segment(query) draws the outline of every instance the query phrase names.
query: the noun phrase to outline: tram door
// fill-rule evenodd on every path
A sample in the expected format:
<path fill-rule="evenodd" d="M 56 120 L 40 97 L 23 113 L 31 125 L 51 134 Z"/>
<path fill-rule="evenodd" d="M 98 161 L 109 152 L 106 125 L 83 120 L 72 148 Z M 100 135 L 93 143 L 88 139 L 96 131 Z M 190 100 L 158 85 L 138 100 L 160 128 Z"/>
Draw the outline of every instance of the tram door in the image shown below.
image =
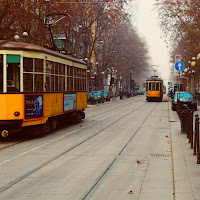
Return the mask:
<path fill-rule="evenodd" d="M 20 56 L 16 55 L 7 55 L 7 92 L 19 92 L 20 90 Z"/>

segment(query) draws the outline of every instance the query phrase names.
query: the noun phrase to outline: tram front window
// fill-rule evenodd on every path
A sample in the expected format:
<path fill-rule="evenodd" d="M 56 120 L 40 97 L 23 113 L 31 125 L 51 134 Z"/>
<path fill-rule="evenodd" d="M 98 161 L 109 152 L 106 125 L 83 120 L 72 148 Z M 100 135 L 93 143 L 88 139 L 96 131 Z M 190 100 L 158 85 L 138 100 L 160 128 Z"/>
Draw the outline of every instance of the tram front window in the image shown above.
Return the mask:
<path fill-rule="evenodd" d="M 153 84 L 149 83 L 149 90 L 153 90 L 152 89 L 151 85 Z"/>
<path fill-rule="evenodd" d="M 156 90 L 160 90 L 159 83 L 156 83 Z"/>
<path fill-rule="evenodd" d="M 8 63 L 7 66 L 7 92 L 19 92 L 20 88 L 20 68 L 19 63 Z"/>
<path fill-rule="evenodd" d="M 3 55 L 0 55 L 0 92 L 3 92 Z"/>
<path fill-rule="evenodd" d="M 155 90 L 155 82 L 153 82 L 152 85 L 152 90 Z"/>

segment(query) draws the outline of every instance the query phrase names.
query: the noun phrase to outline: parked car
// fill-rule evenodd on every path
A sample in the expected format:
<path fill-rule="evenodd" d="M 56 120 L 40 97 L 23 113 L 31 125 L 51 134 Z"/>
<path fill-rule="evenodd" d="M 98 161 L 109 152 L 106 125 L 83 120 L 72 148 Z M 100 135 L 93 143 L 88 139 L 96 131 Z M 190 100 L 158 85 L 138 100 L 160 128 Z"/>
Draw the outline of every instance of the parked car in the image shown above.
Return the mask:
<path fill-rule="evenodd" d="M 104 103 L 105 99 L 104 101 L 104 97 L 103 94 L 99 91 L 93 91 L 89 93 L 88 98 L 88 103 L 93 103 L 91 104 L 98 103 Z"/>
<path fill-rule="evenodd" d="M 110 97 L 111 99 L 109 91 L 105 90 L 101 90 L 102 94 L 103 94 L 104 98 L 106 101 L 110 101 Z"/>
<path fill-rule="evenodd" d="M 188 105 L 190 109 L 198 110 L 197 109 L 197 103 L 192 93 L 186 92 L 181 91 L 180 94 L 180 101 L 183 103 Z M 172 110 L 175 111 L 177 106 L 177 99 L 179 96 L 179 92 L 175 92 L 175 93 L 172 99 Z"/>

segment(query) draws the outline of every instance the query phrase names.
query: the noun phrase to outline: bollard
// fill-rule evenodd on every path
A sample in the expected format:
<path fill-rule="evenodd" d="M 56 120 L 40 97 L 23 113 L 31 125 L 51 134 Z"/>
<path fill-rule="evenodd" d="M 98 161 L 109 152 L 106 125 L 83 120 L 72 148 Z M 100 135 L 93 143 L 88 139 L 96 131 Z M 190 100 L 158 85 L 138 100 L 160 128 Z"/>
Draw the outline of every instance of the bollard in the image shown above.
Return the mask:
<path fill-rule="evenodd" d="M 188 106 L 186 104 L 185 108 L 186 114 L 186 124 L 185 122 L 186 130 L 186 134 L 188 135 L 189 126 L 188 123 Z"/>
<path fill-rule="evenodd" d="M 189 138 L 190 132 L 190 111 L 188 105 L 187 108 L 187 123 L 188 121 L 187 126 L 187 138 Z"/>
<path fill-rule="evenodd" d="M 197 134 L 199 127 L 198 128 L 199 122 L 199 118 L 197 113 L 195 116 L 195 129 L 194 142 L 194 150 L 193 155 L 196 155 L 197 143 Z"/>
<path fill-rule="evenodd" d="M 181 128 L 181 132 L 187 132 L 187 110 L 185 109 L 187 109 L 186 105 L 183 105 L 181 110 L 180 113 Z"/>
<path fill-rule="evenodd" d="M 191 148 L 193 148 L 193 112 L 194 111 L 190 110 L 190 132 L 189 141 L 191 144 Z"/>
<path fill-rule="evenodd" d="M 196 118 L 196 119 L 198 123 L 197 124 L 196 140 L 196 147 L 197 149 L 196 148 L 197 152 L 197 164 L 200 164 L 200 155 L 199 148 L 200 150 L 199 145 L 199 117 Z"/>

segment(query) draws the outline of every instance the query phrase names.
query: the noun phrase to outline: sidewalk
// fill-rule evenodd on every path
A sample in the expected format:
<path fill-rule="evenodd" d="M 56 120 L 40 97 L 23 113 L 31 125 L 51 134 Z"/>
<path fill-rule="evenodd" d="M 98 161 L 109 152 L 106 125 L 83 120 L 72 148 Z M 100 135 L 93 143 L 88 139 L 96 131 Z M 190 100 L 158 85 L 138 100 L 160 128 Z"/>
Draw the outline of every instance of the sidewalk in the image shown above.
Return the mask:
<path fill-rule="evenodd" d="M 169 102 L 170 125 L 171 130 L 172 152 L 173 161 L 174 177 L 174 187 L 175 195 L 174 193 L 175 200 L 200 200 L 200 166 L 197 162 L 197 156 L 193 156 L 193 149 L 191 149 L 190 144 L 186 135 L 186 133 L 181 133 L 180 121 L 178 116 L 177 113 L 171 110 L 171 102 Z M 200 110 L 194 113 L 196 114 L 200 114 Z"/>

